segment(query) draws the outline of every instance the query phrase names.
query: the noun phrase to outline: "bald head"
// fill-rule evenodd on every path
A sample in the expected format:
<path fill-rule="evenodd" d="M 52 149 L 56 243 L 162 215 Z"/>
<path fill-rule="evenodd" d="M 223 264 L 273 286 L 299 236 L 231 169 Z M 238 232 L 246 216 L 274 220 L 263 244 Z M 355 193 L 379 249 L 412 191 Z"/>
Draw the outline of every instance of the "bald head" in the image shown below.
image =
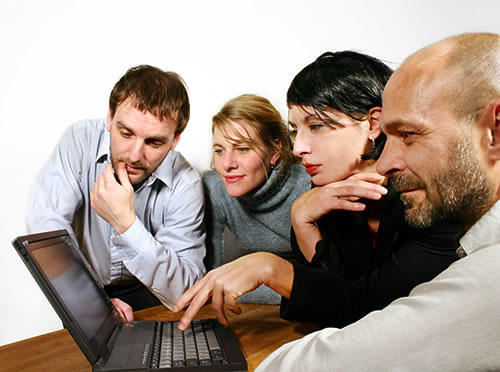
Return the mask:
<path fill-rule="evenodd" d="M 406 59 L 390 80 L 385 89 L 389 92 L 395 89 L 401 94 L 401 89 L 410 88 L 416 84 L 421 98 L 425 97 L 435 100 L 436 104 L 444 105 L 450 108 L 460 122 L 474 120 L 481 113 L 481 109 L 494 100 L 500 98 L 500 35 L 488 33 L 470 33 L 455 36 L 448 38 L 422 49 Z"/>

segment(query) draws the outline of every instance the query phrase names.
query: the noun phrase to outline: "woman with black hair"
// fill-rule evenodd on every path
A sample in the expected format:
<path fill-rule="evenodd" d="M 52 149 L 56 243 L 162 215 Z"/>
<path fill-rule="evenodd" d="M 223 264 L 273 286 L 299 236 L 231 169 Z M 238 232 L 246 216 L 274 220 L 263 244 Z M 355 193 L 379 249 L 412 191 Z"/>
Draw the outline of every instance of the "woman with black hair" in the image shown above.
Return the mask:
<path fill-rule="evenodd" d="M 245 256 L 210 272 L 175 303 L 178 311 L 191 302 L 179 326 L 184 329 L 200 308 L 211 296 L 220 323 L 228 325 L 223 306 L 238 314 L 241 310 L 235 301 L 239 296 L 264 284 L 282 295 L 281 315 L 286 319 L 313 322 L 326 326 L 344 327 L 372 311 L 381 309 L 397 298 L 407 295 L 418 284 L 430 280 L 456 260 L 456 227 L 445 224 L 425 229 L 413 229 L 406 224 L 402 202 L 390 183 L 375 172 L 376 160 L 383 150 L 385 136 L 379 129 L 383 89 L 392 72 L 385 64 L 375 58 L 354 51 L 322 54 L 294 78 L 287 95 L 289 123 L 294 144 L 294 154 L 300 157 L 315 186 L 298 198 L 292 206 L 292 246 L 297 258 L 292 263 L 270 253 L 260 252 Z"/>

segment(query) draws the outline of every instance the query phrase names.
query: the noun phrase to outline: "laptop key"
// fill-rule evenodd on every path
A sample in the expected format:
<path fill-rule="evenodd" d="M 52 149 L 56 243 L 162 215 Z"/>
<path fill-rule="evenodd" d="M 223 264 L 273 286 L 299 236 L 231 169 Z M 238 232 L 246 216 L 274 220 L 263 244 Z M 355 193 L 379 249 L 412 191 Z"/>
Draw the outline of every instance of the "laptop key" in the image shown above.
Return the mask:
<path fill-rule="evenodd" d="M 212 365 L 212 361 L 209 359 L 200 359 L 200 366 L 208 365 Z"/>

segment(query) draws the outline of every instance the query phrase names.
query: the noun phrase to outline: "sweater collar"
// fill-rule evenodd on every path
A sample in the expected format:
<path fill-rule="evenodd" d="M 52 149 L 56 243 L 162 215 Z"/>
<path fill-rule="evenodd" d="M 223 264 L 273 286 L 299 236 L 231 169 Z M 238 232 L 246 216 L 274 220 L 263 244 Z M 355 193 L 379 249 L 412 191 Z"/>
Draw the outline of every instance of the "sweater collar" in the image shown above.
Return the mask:
<path fill-rule="evenodd" d="M 273 207 L 276 201 L 273 197 L 275 194 L 279 192 L 289 177 L 290 173 L 290 165 L 286 166 L 280 162 L 270 173 L 269 177 L 265 183 L 258 188 L 238 198 L 238 199 L 246 208 L 254 210 L 261 210 Z"/>

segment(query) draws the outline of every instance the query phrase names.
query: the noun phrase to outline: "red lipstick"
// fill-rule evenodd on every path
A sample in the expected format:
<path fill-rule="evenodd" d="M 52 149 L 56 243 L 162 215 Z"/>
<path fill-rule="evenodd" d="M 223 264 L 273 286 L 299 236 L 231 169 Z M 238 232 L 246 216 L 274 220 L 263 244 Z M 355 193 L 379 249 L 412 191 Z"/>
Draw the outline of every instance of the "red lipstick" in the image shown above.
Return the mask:
<path fill-rule="evenodd" d="M 310 175 L 314 174 L 320 166 L 319 164 L 302 163 L 305 168 L 306 172 Z"/>

